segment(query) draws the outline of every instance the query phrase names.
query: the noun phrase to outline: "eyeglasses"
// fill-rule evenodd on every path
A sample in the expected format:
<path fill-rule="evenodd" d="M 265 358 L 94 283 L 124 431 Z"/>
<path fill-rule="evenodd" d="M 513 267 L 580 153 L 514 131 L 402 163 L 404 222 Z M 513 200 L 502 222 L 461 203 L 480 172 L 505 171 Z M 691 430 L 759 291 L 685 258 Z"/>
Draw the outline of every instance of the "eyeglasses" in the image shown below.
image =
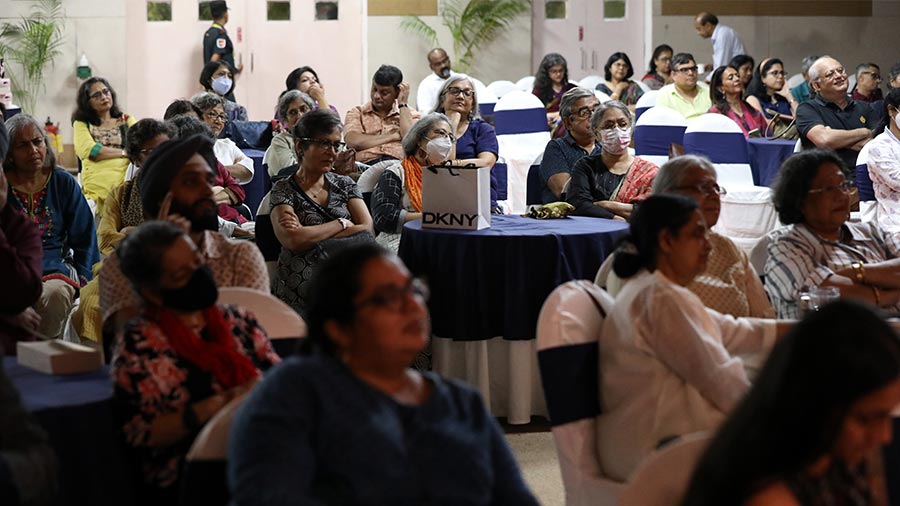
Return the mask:
<path fill-rule="evenodd" d="M 341 141 L 333 142 L 327 140 L 321 139 L 305 138 L 301 138 L 301 140 L 307 142 L 318 145 L 322 149 L 330 149 L 338 153 L 343 152 L 346 148 L 346 143 Z"/>
<path fill-rule="evenodd" d="M 870 71 L 865 71 L 860 73 L 862 75 L 871 75 L 874 80 L 878 81 L 882 81 L 882 76 L 878 73 Z"/>
<path fill-rule="evenodd" d="M 846 70 L 842 67 L 838 67 L 827 72 L 821 78 L 828 80 L 833 80 L 840 76 L 846 76 Z"/>
<path fill-rule="evenodd" d="M 227 115 L 210 111 L 205 113 L 204 112 L 204 117 L 212 121 L 216 121 L 224 123 L 227 122 Z"/>
<path fill-rule="evenodd" d="M 672 188 L 675 190 L 681 190 L 694 191 L 707 196 L 711 196 L 715 195 L 722 196 L 727 194 L 726 189 L 715 183 L 709 183 L 707 184 L 700 184 L 692 186 L 684 186 Z"/>
<path fill-rule="evenodd" d="M 788 74 L 787 73 L 783 71 L 773 70 L 774 71 L 770 71 L 766 74 L 776 77 L 784 77 Z"/>
<path fill-rule="evenodd" d="M 840 192 L 840 193 L 849 194 L 854 187 L 853 183 L 849 181 L 845 180 L 838 185 L 814 189 L 810 189 L 807 194 L 834 194 Z"/>
<path fill-rule="evenodd" d="M 397 287 L 393 286 L 384 288 L 358 304 L 358 308 L 362 308 L 366 306 L 374 306 L 398 312 L 405 308 L 409 296 L 420 298 L 423 302 L 428 300 L 430 292 L 426 283 L 422 280 L 418 278 L 412 278 L 405 287 Z"/>
<path fill-rule="evenodd" d="M 89 98 L 95 100 L 99 99 L 104 96 L 111 96 L 111 90 L 107 88 L 98 91 L 94 93 L 89 95 Z"/>
<path fill-rule="evenodd" d="M 295 108 L 287 110 L 287 116 L 296 116 L 301 114 L 305 114 L 310 111 L 309 107 L 305 105 L 304 105 L 299 108 Z"/>
<path fill-rule="evenodd" d="M 698 71 L 698 66 L 694 65 L 695 66 L 685 67 L 675 69 L 675 73 L 676 72 L 684 74 L 688 74 L 697 73 Z"/>
<path fill-rule="evenodd" d="M 580 108 L 576 111 L 571 115 L 581 119 L 586 119 L 592 116 L 593 112 L 600 106 L 598 105 L 594 106 L 585 106 Z"/>
<path fill-rule="evenodd" d="M 445 130 L 441 129 L 438 129 L 431 132 L 436 136 L 432 138 L 443 137 L 449 138 L 451 142 L 455 142 L 456 140 L 455 136 L 451 133 Z"/>
<path fill-rule="evenodd" d="M 463 89 L 456 87 L 449 87 L 447 91 L 450 94 L 454 96 L 458 96 L 462 95 L 466 98 L 470 98 L 474 96 L 475 92 L 471 89 Z"/>

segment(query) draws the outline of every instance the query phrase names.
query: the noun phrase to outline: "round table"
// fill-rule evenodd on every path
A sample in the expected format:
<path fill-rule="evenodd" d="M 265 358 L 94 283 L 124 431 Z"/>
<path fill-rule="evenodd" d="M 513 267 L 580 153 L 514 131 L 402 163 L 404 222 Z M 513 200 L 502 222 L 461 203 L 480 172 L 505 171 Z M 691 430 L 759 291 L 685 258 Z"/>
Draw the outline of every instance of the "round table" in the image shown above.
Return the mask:
<path fill-rule="evenodd" d="M 602 262 L 613 250 L 618 240 L 627 233 L 628 223 L 597 218 L 576 217 L 554 220 L 540 220 L 510 215 L 492 215 L 490 228 L 477 231 L 449 230 L 423 228 L 420 220 L 405 224 L 399 248 L 399 255 L 414 275 L 424 278 L 432 289 L 429 304 L 432 323 L 433 369 L 439 373 L 466 381 L 478 387 L 494 416 L 509 416 L 509 423 L 528 423 L 531 414 L 546 415 L 535 359 L 534 340 L 538 315 L 545 299 L 560 284 L 573 279 L 593 279 Z"/>
<path fill-rule="evenodd" d="M 747 138 L 748 153 L 754 184 L 758 186 L 771 186 L 779 172 L 782 163 L 793 154 L 797 141 L 780 139 Z"/>

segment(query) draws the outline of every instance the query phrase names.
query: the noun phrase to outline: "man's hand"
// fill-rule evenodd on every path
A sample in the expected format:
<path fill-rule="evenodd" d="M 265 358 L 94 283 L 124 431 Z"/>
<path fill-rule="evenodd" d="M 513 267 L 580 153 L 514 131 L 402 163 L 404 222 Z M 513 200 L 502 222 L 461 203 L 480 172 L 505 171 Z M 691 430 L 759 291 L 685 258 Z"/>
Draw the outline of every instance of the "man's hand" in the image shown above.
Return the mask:
<path fill-rule="evenodd" d="M 407 82 L 403 82 L 398 85 L 399 91 L 397 101 L 398 105 L 401 104 L 408 104 L 408 100 L 410 91 L 410 86 Z"/>
<path fill-rule="evenodd" d="M 170 190 L 166 195 L 160 207 L 160 210 L 156 219 L 163 221 L 168 221 L 182 228 L 185 234 L 189 234 L 191 229 L 190 223 L 186 218 L 176 214 L 170 214 L 170 209 L 172 201 L 174 197 L 172 192 Z"/>
<path fill-rule="evenodd" d="M 357 171 L 355 160 L 356 150 L 349 148 L 344 151 L 337 154 L 333 167 L 334 172 L 341 175 L 347 175 Z"/>

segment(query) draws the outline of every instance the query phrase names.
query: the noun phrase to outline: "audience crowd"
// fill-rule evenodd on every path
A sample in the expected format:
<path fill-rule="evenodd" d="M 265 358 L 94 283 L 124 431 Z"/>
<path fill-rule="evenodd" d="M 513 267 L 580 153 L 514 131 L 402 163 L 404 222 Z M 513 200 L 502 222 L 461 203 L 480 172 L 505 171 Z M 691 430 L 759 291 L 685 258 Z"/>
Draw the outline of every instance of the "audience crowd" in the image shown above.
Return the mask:
<path fill-rule="evenodd" d="M 497 423 L 474 388 L 411 366 L 431 337 L 427 287 L 396 257 L 405 224 L 423 217 L 423 171 L 433 165 L 487 167 L 491 172 L 491 212 L 503 214 L 500 142 L 490 116 L 482 117 L 475 78 L 453 71 L 448 52 L 436 47 L 425 56 L 431 72 L 414 92 L 399 68 L 384 63 L 372 76 L 368 102 L 341 111 L 330 100 L 318 72 L 306 65 L 289 72 L 272 111 L 251 111 L 270 118 L 262 168 L 245 152 L 248 113 L 232 93 L 241 70 L 229 59 L 224 2 L 214 2 L 218 51 L 201 69 L 199 94 L 172 102 L 158 118 L 134 118 L 121 110 L 113 84 L 98 76 L 80 83 L 72 115 L 78 178 L 60 166 L 42 125 L 25 111 L 0 124 L 0 272 L 14 290 L 0 293 L 0 350 L 15 356 L 17 342 L 66 338 L 103 350 L 110 369 L 117 434 L 138 469 L 136 500 L 142 504 L 177 504 L 185 486 L 186 457 L 202 427 L 233 403 L 243 403 L 235 418 L 226 470 L 233 504 L 536 504 Z M 654 49 L 645 72 L 623 52 L 611 53 L 593 90 L 571 82 L 565 57 L 549 52 L 536 68 L 532 93 L 545 107 L 548 138 L 538 170 L 541 203 L 568 202 L 577 216 L 628 222 L 628 235 L 602 265 L 596 280 L 616 299 L 599 336 L 597 448 L 590 448 L 607 478 L 623 482 L 659 448 L 701 430 L 714 434 L 686 488 L 684 505 L 878 504 L 877 452 L 891 437 L 890 413 L 900 402 L 900 339 L 881 314 L 900 315 L 900 63 L 890 68 L 883 91 L 881 67 L 868 61 L 856 66 L 853 85 L 844 64 L 829 56 L 803 58 L 799 83 L 788 86 L 790 71 L 778 55 L 747 55 L 741 36 L 710 13 L 699 13 L 693 28 L 712 43 L 712 66 L 662 43 Z M 727 192 L 708 158 L 674 152 L 662 166 L 634 153 L 635 110 L 642 95 L 688 120 L 713 112 L 731 119 L 745 136 L 795 139 L 800 150 L 782 163 L 770 196 L 781 226 L 764 236 L 761 273 L 732 238 L 715 230 Z M 58 470 L 48 437 L 26 410 L 0 367 L 0 495 L 16 504 L 52 504 Z M 220 290 L 231 286 L 275 295 L 308 323 L 296 355 L 280 357 L 251 310 L 218 302 Z M 273 181 L 259 212 L 244 205 L 254 177 Z M 261 251 L 264 233 L 278 243 L 271 280 Z M 834 287 L 841 301 L 817 306 L 809 294 Z M 865 200 L 875 217 L 863 222 L 851 215 Z"/>

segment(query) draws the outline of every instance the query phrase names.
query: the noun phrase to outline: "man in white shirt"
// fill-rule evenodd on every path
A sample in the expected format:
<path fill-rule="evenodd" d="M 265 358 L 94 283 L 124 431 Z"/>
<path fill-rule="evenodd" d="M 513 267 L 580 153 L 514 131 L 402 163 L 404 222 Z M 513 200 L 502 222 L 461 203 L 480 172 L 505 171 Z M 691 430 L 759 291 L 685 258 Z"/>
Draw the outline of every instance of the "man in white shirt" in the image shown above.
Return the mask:
<path fill-rule="evenodd" d="M 440 89 L 448 78 L 454 73 L 451 70 L 451 62 L 446 52 L 441 48 L 435 48 L 429 52 L 427 56 L 430 68 L 433 72 L 424 78 L 419 85 L 417 93 L 417 100 L 416 105 L 419 112 L 423 115 L 432 112 L 436 104 L 437 97 Z"/>
<path fill-rule="evenodd" d="M 742 41 L 736 32 L 730 27 L 723 25 L 719 25 L 718 18 L 713 14 L 705 12 L 701 12 L 694 20 L 694 26 L 699 36 L 705 39 L 710 38 L 713 46 L 713 67 L 709 70 L 714 70 L 719 67 L 728 64 L 734 56 L 741 54 L 747 54 Z"/>

